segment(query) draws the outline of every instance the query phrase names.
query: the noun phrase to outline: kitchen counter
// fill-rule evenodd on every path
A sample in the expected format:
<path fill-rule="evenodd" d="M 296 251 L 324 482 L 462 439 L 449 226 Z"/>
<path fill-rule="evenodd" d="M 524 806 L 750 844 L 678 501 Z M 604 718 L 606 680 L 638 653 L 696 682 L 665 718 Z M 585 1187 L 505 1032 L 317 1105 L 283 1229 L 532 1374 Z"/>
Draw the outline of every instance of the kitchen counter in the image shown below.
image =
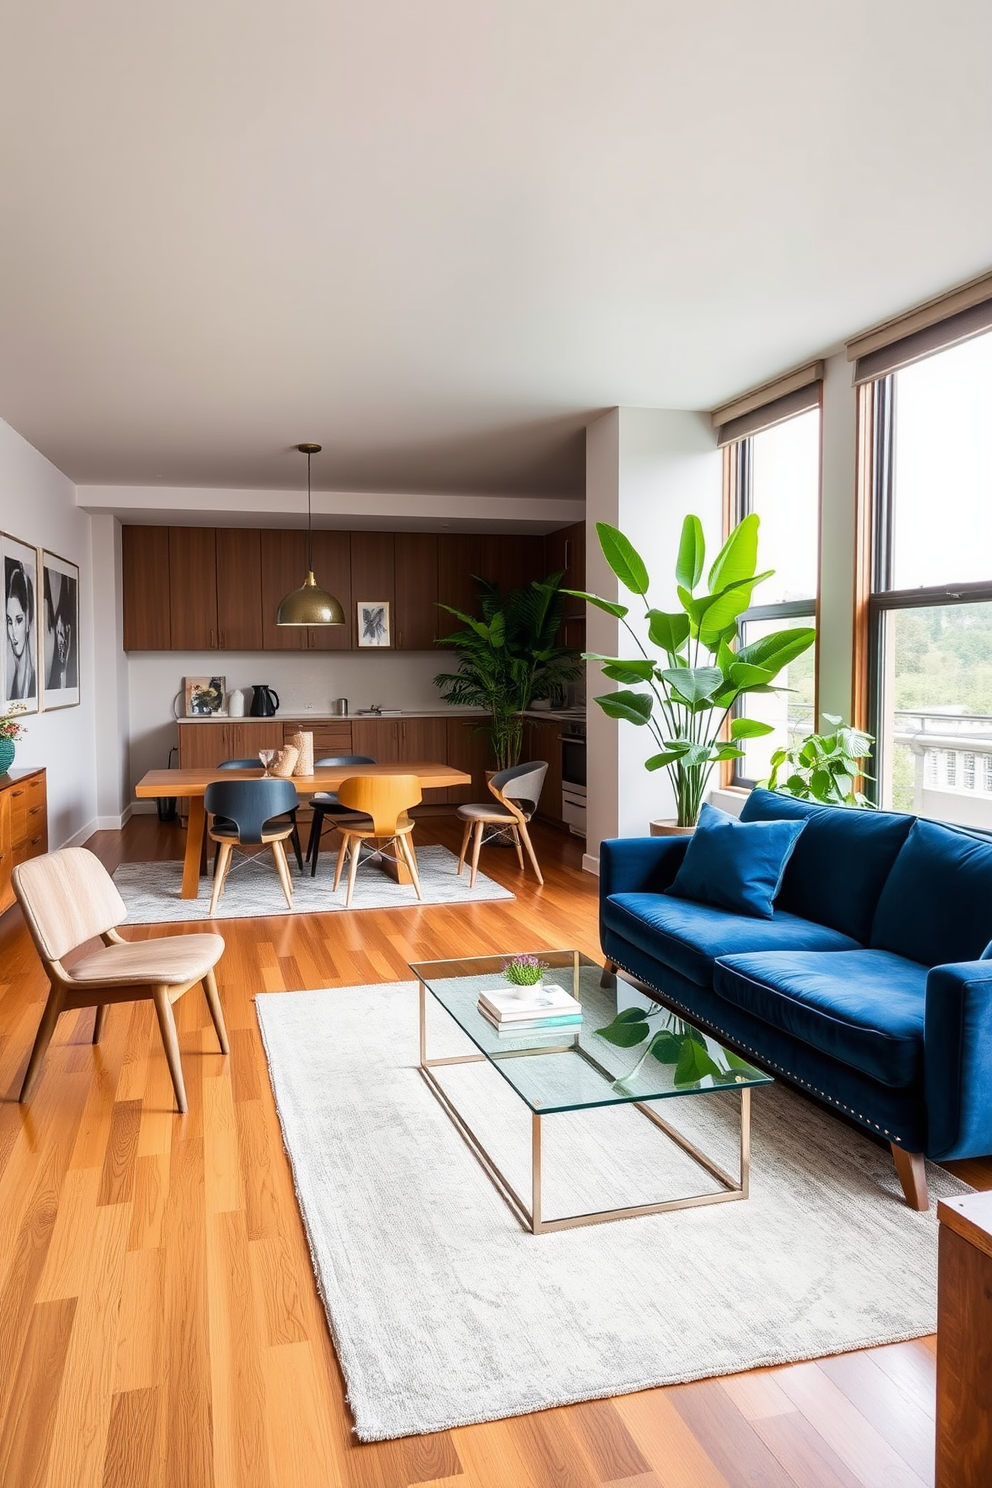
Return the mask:
<path fill-rule="evenodd" d="M 343 722 L 380 718 L 394 718 L 477 717 L 486 716 L 481 709 L 440 707 L 412 710 L 384 711 L 380 714 L 363 711 L 354 711 L 346 714 L 288 707 L 281 707 L 276 714 L 263 717 L 246 713 L 238 717 L 226 713 L 207 716 L 179 717 L 176 721 L 182 725 L 206 725 L 231 722 L 263 722 L 277 720 L 288 720 L 292 722 Z M 553 715 L 538 712 L 532 716 L 548 717 Z"/>

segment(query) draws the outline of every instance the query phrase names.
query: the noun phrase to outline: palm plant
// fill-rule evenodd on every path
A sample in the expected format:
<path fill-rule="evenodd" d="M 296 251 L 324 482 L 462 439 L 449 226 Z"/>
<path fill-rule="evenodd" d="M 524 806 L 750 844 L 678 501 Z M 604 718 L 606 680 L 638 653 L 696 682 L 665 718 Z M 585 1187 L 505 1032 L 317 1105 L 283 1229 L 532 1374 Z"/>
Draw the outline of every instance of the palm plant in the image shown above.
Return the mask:
<path fill-rule="evenodd" d="M 433 679 L 447 703 L 479 708 L 489 713 L 489 722 L 479 729 L 489 736 L 497 771 L 519 763 L 523 732 L 522 714 L 534 700 L 550 697 L 581 671 L 576 654 L 556 644 L 565 604 L 560 587 L 562 573 L 503 595 L 498 584 L 477 578 L 480 618 L 473 617 L 449 605 L 440 606 L 462 622 L 462 628 L 436 642 L 459 651 L 458 671 L 440 673 Z"/>

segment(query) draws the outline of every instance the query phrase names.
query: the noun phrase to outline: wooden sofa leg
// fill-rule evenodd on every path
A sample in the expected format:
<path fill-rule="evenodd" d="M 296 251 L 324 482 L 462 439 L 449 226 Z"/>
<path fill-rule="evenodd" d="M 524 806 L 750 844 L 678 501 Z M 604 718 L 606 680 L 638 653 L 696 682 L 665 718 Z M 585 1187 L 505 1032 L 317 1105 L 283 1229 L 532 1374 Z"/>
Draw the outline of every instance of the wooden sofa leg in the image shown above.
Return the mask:
<path fill-rule="evenodd" d="M 604 965 L 600 983 L 600 986 L 604 988 L 608 987 L 617 970 L 616 963 L 606 959 Z"/>
<path fill-rule="evenodd" d="M 924 1156 L 921 1152 L 909 1152 L 894 1142 L 890 1144 L 897 1172 L 908 1205 L 917 1211 L 926 1212 L 929 1208 L 929 1199 Z"/>

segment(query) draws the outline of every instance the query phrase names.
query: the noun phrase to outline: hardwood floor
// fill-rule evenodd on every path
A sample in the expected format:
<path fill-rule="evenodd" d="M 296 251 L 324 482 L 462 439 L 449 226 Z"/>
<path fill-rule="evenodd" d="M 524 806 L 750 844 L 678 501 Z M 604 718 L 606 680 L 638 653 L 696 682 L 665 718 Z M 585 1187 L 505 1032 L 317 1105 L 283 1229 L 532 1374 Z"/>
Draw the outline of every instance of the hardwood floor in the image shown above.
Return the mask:
<path fill-rule="evenodd" d="M 925 1340 L 376 1445 L 356 1444 L 294 1197 L 252 1005 L 255 992 L 407 979 L 409 960 L 537 947 L 575 946 L 598 956 L 596 881 L 579 871 L 580 844 L 538 827 L 534 839 L 547 882 L 542 890 L 518 873 L 514 854 L 490 848 L 483 867 L 517 894 L 513 902 L 225 922 L 227 953 L 217 969 L 232 1051 L 220 1056 L 203 997 L 194 989 L 176 1007 L 189 1103 L 186 1117 L 174 1115 L 168 1071 L 149 1002 L 111 1009 L 102 1045 L 91 1047 L 92 1011 L 63 1016 L 30 1106 L 15 1101 L 48 986 L 16 909 L 0 920 L 0 1479 L 5 1488 L 334 1488 L 403 1488 L 410 1483 L 445 1488 L 743 1488 L 915 1488 L 933 1481 L 934 1340 Z M 141 816 L 120 833 L 99 833 L 89 844 L 112 869 L 121 860 L 182 856 L 182 833 Z M 458 847 L 456 819 L 436 816 L 418 827 L 417 839 Z M 992 1165 L 971 1162 L 963 1176 L 992 1187 Z"/>

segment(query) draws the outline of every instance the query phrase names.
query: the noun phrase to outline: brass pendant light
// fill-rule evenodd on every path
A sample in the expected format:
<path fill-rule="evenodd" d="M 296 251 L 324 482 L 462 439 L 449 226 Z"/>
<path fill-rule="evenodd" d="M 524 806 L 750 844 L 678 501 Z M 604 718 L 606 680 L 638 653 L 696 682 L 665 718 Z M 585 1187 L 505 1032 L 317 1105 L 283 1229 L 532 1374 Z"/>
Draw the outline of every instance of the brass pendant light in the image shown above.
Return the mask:
<path fill-rule="evenodd" d="M 343 608 L 337 599 L 317 586 L 313 570 L 312 522 L 311 507 L 311 456 L 321 451 L 321 445 L 313 443 L 301 443 L 296 448 L 307 456 L 307 500 L 308 504 L 307 551 L 306 555 L 307 573 L 304 585 L 286 595 L 278 606 L 276 620 L 277 626 L 315 626 L 342 625 L 346 623 Z"/>

